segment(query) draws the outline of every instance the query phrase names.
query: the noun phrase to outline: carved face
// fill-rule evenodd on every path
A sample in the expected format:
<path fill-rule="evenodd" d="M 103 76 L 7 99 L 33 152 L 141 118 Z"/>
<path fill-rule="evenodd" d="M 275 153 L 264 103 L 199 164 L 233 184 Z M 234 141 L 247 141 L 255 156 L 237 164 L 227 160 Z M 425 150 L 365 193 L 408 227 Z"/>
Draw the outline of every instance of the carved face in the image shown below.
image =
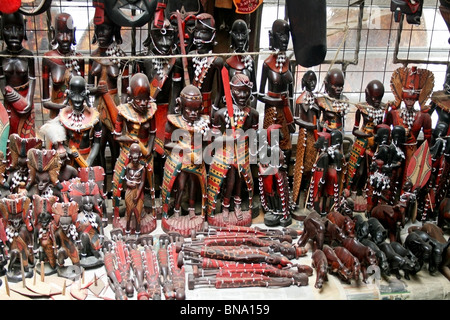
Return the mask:
<path fill-rule="evenodd" d="M 245 52 L 248 50 L 249 38 L 249 31 L 247 25 L 244 20 L 238 19 L 233 24 L 230 32 L 231 40 L 231 45 L 233 49 L 237 52 Z"/>
<path fill-rule="evenodd" d="M 38 220 L 39 224 L 44 228 L 48 227 L 52 219 L 52 215 L 50 213 L 46 212 L 43 212 L 39 215 Z"/>
<path fill-rule="evenodd" d="M 49 173 L 46 171 L 42 172 L 37 172 L 36 177 L 36 181 L 37 185 L 38 193 L 41 194 L 50 186 L 50 182 L 51 182 Z"/>
<path fill-rule="evenodd" d="M 92 212 L 94 207 L 93 197 L 89 196 L 83 196 L 81 202 L 81 207 L 83 211 L 88 212 Z"/>
<path fill-rule="evenodd" d="M 235 104 L 241 107 L 246 106 L 251 94 L 253 84 L 246 75 L 242 74 L 236 74 L 231 80 L 230 84 L 232 97 Z"/>
<path fill-rule="evenodd" d="M 72 103 L 73 109 L 76 111 L 81 112 L 84 108 L 84 101 L 87 99 L 86 82 L 83 77 L 79 76 L 75 76 L 70 80 L 69 87 L 68 98 Z"/>
<path fill-rule="evenodd" d="M 330 97 L 335 98 L 340 98 L 343 90 L 344 84 L 344 76 L 341 70 L 337 69 L 332 69 L 327 75 L 325 81 L 325 87 L 326 91 Z"/>
<path fill-rule="evenodd" d="M 382 83 L 380 81 L 374 80 L 369 83 L 366 88 L 366 102 L 370 105 L 375 108 L 379 108 L 381 104 L 382 99 L 384 95 L 384 87 Z"/>
<path fill-rule="evenodd" d="M 69 216 L 61 216 L 59 220 L 59 225 L 63 231 L 67 231 L 72 223 L 72 218 Z"/>
<path fill-rule="evenodd" d="M 135 163 L 139 162 L 141 155 L 142 155 L 141 152 L 139 145 L 134 143 L 130 146 L 129 153 L 129 158 L 131 161 L 131 162 Z"/>
<path fill-rule="evenodd" d="M 74 33 L 75 31 L 73 23 L 73 19 L 68 13 L 62 13 L 56 16 L 55 23 L 55 39 L 58 45 L 58 49 L 61 53 L 66 54 L 70 52 L 72 44 L 74 44 L 75 40 Z"/>
<path fill-rule="evenodd" d="M 23 48 L 22 43 L 26 37 L 25 32 L 25 25 L 23 17 L 20 13 L 16 13 L 12 14 L 6 14 L 2 15 L 2 34 L 8 50 L 13 51 L 19 51 Z"/>
<path fill-rule="evenodd" d="M 158 1 L 152 0 L 104 0 L 105 4 L 105 12 L 111 20 L 115 21 L 118 25 L 122 26 L 133 27 L 141 27 L 152 19 Z M 132 9 L 135 12 L 132 15 Z"/>
<path fill-rule="evenodd" d="M 213 17 L 209 15 L 203 14 L 197 17 L 195 28 L 193 35 L 193 43 L 196 48 L 198 53 L 208 53 L 213 47 L 215 43 L 214 41 L 216 32 L 215 27 L 215 23 Z"/>
<path fill-rule="evenodd" d="M 402 94 L 402 99 L 404 103 L 407 110 L 413 110 L 414 108 L 415 103 L 418 101 L 418 95 L 415 93 L 410 92 L 408 91 L 404 91 Z"/>
<path fill-rule="evenodd" d="M 131 103 L 134 109 L 139 113 L 143 113 L 147 112 L 150 99 L 150 85 L 147 76 L 141 73 L 138 73 L 133 76 L 130 82 L 130 87 L 129 91 L 132 102 Z"/>
<path fill-rule="evenodd" d="M 20 173 L 27 173 L 29 169 L 28 168 L 27 161 L 27 157 L 20 156 L 19 155 L 17 165 L 18 163 L 18 168 L 17 168 Z"/>
<path fill-rule="evenodd" d="M 302 85 L 307 91 L 312 92 L 315 88 L 317 84 L 317 77 L 315 73 L 311 71 L 307 71 L 303 77 L 302 80 Z"/>
<path fill-rule="evenodd" d="M 290 34 L 290 29 L 289 25 L 287 21 L 280 19 L 278 19 L 273 23 L 271 33 L 272 41 L 272 45 L 273 49 L 277 49 L 281 51 L 286 51 L 288 47 Z"/>
<path fill-rule="evenodd" d="M 190 122 L 192 122 L 197 121 L 200 117 L 200 113 L 203 108 L 202 107 L 202 101 L 200 100 L 194 100 L 182 98 L 182 115 L 184 119 Z"/>
<path fill-rule="evenodd" d="M 110 23 L 107 23 L 105 19 L 105 22 L 99 25 L 95 25 L 95 33 L 99 47 L 104 48 L 108 48 L 110 44 L 114 41 L 114 32 L 115 26 Z"/>
<path fill-rule="evenodd" d="M 171 50 L 173 47 L 175 39 L 175 31 L 167 20 L 164 24 L 163 28 L 153 28 L 151 31 L 151 37 L 153 45 L 157 52 L 162 55 L 166 55 L 170 54 Z"/>
<path fill-rule="evenodd" d="M 18 214 L 9 214 L 8 221 L 9 225 L 16 229 L 17 229 L 24 223 L 23 218 L 21 213 L 16 213 Z"/>

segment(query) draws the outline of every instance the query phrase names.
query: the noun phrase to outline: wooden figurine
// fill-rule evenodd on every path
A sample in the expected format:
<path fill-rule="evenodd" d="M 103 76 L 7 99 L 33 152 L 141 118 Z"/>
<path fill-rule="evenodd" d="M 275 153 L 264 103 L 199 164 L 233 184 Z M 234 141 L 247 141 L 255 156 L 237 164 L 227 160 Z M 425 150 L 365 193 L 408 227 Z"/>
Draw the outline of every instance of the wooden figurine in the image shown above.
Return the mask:
<path fill-rule="evenodd" d="M 318 140 L 316 142 L 316 147 L 319 151 L 316 161 L 314 165 L 312 178 L 310 183 L 309 196 L 309 201 L 307 205 L 313 208 L 323 216 L 332 210 L 339 210 L 341 201 L 341 193 L 343 185 L 343 179 L 345 164 L 345 159 L 342 151 L 343 135 L 340 130 L 335 129 L 330 132 L 320 132 Z"/>
<path fill-rule="evenodd" d="M 28 151 L 33 148 L 41 149 L 43 145 L 43 141 L 38 138 L 22 138 L 17 134 L 11 134 L 9 138 L 9 147 L 10 153 L 9 168 L 8 168 L 6 185 L 11 193 L 27 192 L 25 188 L 28 182 L 29 172 L 27 160 Z"/>
<path fill-rule="evenodd" d="M 126 219 L 121 218 L 119 212 L 119 205 L 126 177 L 126 172 L 130 154 L 130 146 L 134 143 L 138 143 L 142 155 L 141 159 L 145 164 L 146 186 L 150 189 L 151 211 L 142 218 L 139 231 L 142 233 L 151 233 L 156 227 L 156 203 L 155 194 L 153 156 L 154 144 L 156 132 L 155 113 L 157 108 L 155 103 L 151 102 L 150 91 L 150 84 L 147 76 L 142 73 L 137 73 L 131 78 L 128 90 L 128 94 L 130 98 L 130 102 L 118 106 L 119 111 L 115 129 L 115 140 L 119 142 L 121 146 L 120 156 L 117 160 L 114 168 L 113 185 L 112 191 L 113 195 L 114 216 L 113 221 L 114 228 L 121 228 L 125 233 L 126 227 Z M 146 213 L 148 209 L 144 207 Z"/>
<path fill-rule="evenodd" d="M 99 154 L 102 129 L 98 111 L 91 106 L 85 79 L 80 76 L 73 76 L 69 83 L 69 88 L 67 94 L 67 99 L 63 102 L 64 107 L 61 109 L 57 118 L 60 125 L 64 127 L 66 134 L 66 139 L 63 145 L 71 161 L 70 164 L 76 168 L 81 167 L 88 167 L 94 165 L 96 159 Z M 57 120 L 48 120 L 54 125 L 58 125 Z"/>
<path fill-rule="evenodd" d="M 72 189 L 70 192 L 71 201 L 75 201 L 79 204 L 79 208 L 76 223 L 76 228 L 80 242 L 80 246 L 79 250 L 80 254 L 80 265 L 85 269 L 97 267 L 103 265 L 102 247 L 105 240 L 103 224 L 100 214 L 100 211 L 97 200 L 100 198 L 98 185 L 95 182 L 92 181 L 84 183 L 79 183 L 72 185 Z"/>
<path fill-rule="evenodd" d="M 391 87 L 396 100 L 391 104 L 385 119 L 385 123 L 390 126 L 402 125 L 405 129 L 405 142 L 403 150 L 405 157 L 404 169 L 402 180 L 402 185 L 406 180 L 406 170 L 414 153 L 418 149 L 417 141 L 418 135 L 422 130 L 424 139 L 431 143 L 432 129 L 432 121 L 429 112 L 429 106 L 425 104 L 430 96 L 434 86 L 434 76 L 432 72 L 426 69 L 417 68 L 416 66 L 410 67 L 401 67 L 395 70 L 391 77 Z M 417 103 L 419 110 L 415 107 Z"/>
<path fill-rule="evenodd" d="M 141 161 L 142 153 L 138 144 L 134 143 L 130 146 L 129 155 L 129 162 L 126 168 L 125 178 L 126 182 L 125 198 L 126 212 L 126 228 L 125 232 L 130 235 L 131 231 L 131 220 L 134 215 L 135 221 L 135 233 L 137 237 L 140 233 L 141 218 L 143 214 L 144 204 L 144 189 L 146 174 L 145 167 L 145 163 Z"/>
<path fill-rule="evenodd" d="M 29 172 L 29 178 L 25 189 L 28 191 L 28 195 L 31 199 L 34 195 L 38 195 L 42 197 L 47 197 L 56 196 L 59 201 L 64 201 L 61 192 L 62 186 L 58 178 L 60 165 L 58 153 L 54 150 L 38 149 L 33 148 L 28 151 L 27 155 Z"/>
<path fill-rule="evenodd" d="M 74 47 L 76 43 L 74 20 L 69 13 L 60 13 L 55 16 L 54 24 L 51 28 L 52 39 L 51 43 L 54 49 L 45 53 L 42 62 L 42 98 L 43 106 L 50 110 L 49 118 L 55 118 L 59 112 L 59 107 L 64 103 L 66 90 L 68 89 L 70 78 L 75 75 L 84 77 L 85 73 L 85 63 L 81 53 L 75 51 Z"/>
<path fill-rule="evenodd" d="M 324 87 L 326 93 L 316 98 L 321 111 L 321 116 L 319 122 L 319 126 L 320 130 L 325 130 L 329 132 L 336 129 L 337 130 L 343 131 L 345 127 L 345 117 L 349 110 L 349 105 L 347 97 L 343 93 L 345 82 L 345 75 L 340 69 L 332 68 L 327 73 L 324 80 Z"/>
<path fill-rule="evenodd" d="M 318 137 L 317 133 L 318 125 L 317 125 L 320 114 L 319 108 L 314 91 L 317 84 L 317 77 L 314 71 L 309 70 L 303 75 L 301 84 L 303 91 L 297 99 L 294 111 L 294 121 L 299 127 L 297 149 L 295 159 L 293 187 L 293 199 L 297 204 L 300 200 L 300 196 L 301 190 L 305 188 L 305 182 L 310 181 L 312 171 L 317 154 L 314 144 Z"/>
<path fill-rule="evenodd" d="M 289 23 L 282 19 L 277 19 L 272 23 L 272 28 L 269 32 L 269 40 L 270 49 L 274 51 L 264 62 L 262 66 L 258 100 L 264 103 L 264 115 L 263 128 L 266 129 L 273 124 L 277 124 L 281 125 L 281 139 L 279 142 L 280 149 L 284 152 L 286 161 L 287 170 L 289 173 L 291 155 L 292 151 L 291 134 L 295 132 L 294 119 L 292 114 L 293 106 L 293 76 L 290 67 L 290 61 L 286 54 L 288 46 L 290 34 L 290 30 Z"/>
<path fill-rule="evenodd" d="M 36 194 L 32 199 L 32 214 L 34 227 L 33 234 L 34 239 L 33 248 L 34 252 L 41 263 L 44 263 L 44 269 L 45 275 L 50 275 L 57 272 L 57 262 L 55 250 L 55 242 L 54 233 L 56 229 L 53 216 L 52 207 L 58 200 L 57 196 L 43 197 Z"/>
<path fill-rule="evenodd" d="M 22 281 L 23 277 L 30 278 L 34 275 L 33 269 L 35 264 L 35 260 L 33 250 L 33 225 L 29 218 L 29 213 L 31 201 L 28 197 L 18 194 L 12 194 L 0 200 L 0 211 L 2 218 L 6 223 L 4 232 L 6 233 L 7 241 L 7 245 L 9 253 L 9 262 L 6 274 L 8 281 L 16 283 Z"/>
<path fill-rule="evenodd" d="M 259 118 L 258 112 L 250 106 L 250 98 L 253 84 L 246 75 L 240 73 L 233 76 L 230 82 L 232 100 L 229 106 L 222 108 L 216 112 L 212 125 L 212 133 L 219 135 L 213 142 L 222 145 L 216 151 L 208 173 L 208 223 L 214 226 L 239 225 L 250 226 L 252 222 L 253 179 L 250 167 L 250 144 L 256 145 L 256 133 L 258 128 Z M 245 184 L 249 200 L 249 210 L 245 210 L 241 207 L 243 188 Z M 216 204 L 223 192 L 221 213 L 216 213 Z M 251 128 L 255 135 L 246 137 Z M 234 204 L 230 203 L 233 196 Z M 234 211 L 230 209 L 233 204 Z"/>
<path fill-rule="evenodd" d="M 80 260 L 79 249 L 80 241 L 76 227 L 76 223 L 79 205 L 74 200 L 69 202 L 57 202 L 53 204 L 52 209 L 54 216 L 56 228 L 54 235 L 55 235 L 55 249 L 57 260 L 57 266 L 58 276 L 74 280 L 79 279 L 83 271 L 83 269 L 80 264 Z M 66 264 L 66 259 L 70 260 L 71 264 Z"/>
<path fill-rule="evenodd" d="M 256 97 L 258 93 L 256 79 L 256 67 L 255 62 L 252 56 L 247 54 L 249 47 L 249 38 L 251 30 L 248 27 L 246 22 L 241 19 L 237 19 L 232 24 L 230 32 L 230 47 L 236 55 L 231 56 L 225 60 L 224 67 L 228 69 L 230 79 L 232 79 L 234 75 L 241 73 L 247 76 L 253 84 L 252 92 L 252 96 Z M 251 99 L 252 107 L 256 107 L 256 99 Z"/>
<path fill-rule="evenodd" d="M 365 101 L 356 105 L 357 109 L 356 112 L 354 125 L 352 133 L 355 137 L 350 153 L 350 157 L 348 161 L 345 189 L 350 192 L 353 199 L 356 200 L 357 190 L 363 190 L 362 194 L 364 197 L 364 191 L 369 174 L 369 170 L 368 166 L 371 161 L 371 156 L 376 146 L 374 139 L 375 131 L 376 126 L 384 122 L 384 118 L 386 106 L 382 101 L 385 92 L 383 84 L 378 80 L 372 80 L 367 85 L 365 91 Z M 363 203 L 361 208 L 357 207 L 356 211 L 366 211 Z"/>
<path fill-rule="evenodd" d="M 288 176 L 288 168 L 286 154 L 281 148 L 279 141 L 283 139 L 283 134 L 281 125 L 277 124 L 272 124 L 267 130 L 267 141 L 264 142 L 266 151 L 260 154 L 260 161 L 258 169 L 258 180 L 261 205 L 264 211 L 264 224 L 271 227 L 280 225 L 286 227 L 292 223 L 292 214 L 294 210 L 294 204 L 291 197 Z"/>
<path fill-rule="evenodd" d="M 162 177 L 158 172 L 162 172 L 165 158 L 164 139 L 165 126 L 167 121 L 167 115 L 175 113 L 175 101 L 176 95 L 180 92 L 183 85 L 183 67 L 180 59 L 168 56 L 176 53 L 176 46 L 175 42 L 176 36 L 175 30 L 168 19 L 164 19 L 161 26 L 157 25 L 156 20 L 151 23 L 149 35 L 143 44 L 147 47 L 147 51 L 142 55 L 143 59 L 138 59 L 134 66 L 134 73 L 141 72 L 147 75 L 150 82 L 150 89 L 151 97 L 156 104 L 157 108 L 154 116 L 157 128 L 155 140 L 155 167 L 158 174 L 157 178 L 161 181 Z"/>
<path fill-rule="evenodd" d="M 2 38 L 6 45 L 6 49 L 0 52 L 0 89 L 4 98 L 4 105 L 10 114 L 10 128 L 9 134 L 17 133 L 20 137 L 25 138 L 35 137 L 35 121 L 34 100 L 36 82 L 35 69 L 35 63 L 32 52 L 23 46 L 23 41 L 27 40 L 26 29 L 26 24 L 22 14 L 18 11 L 10 14 L 2 14 L 1 25 Z"/>
<path fill-rule="evenodd" d="M 224 64 L 223 58 L 212 54 L 213 49 L 216 44 L 216 29 L 214 17 L 207 13 L 201 13 L 196 15 L 195 26 L 193 33 L 193 50 L 188 53 L 194 57 L 188 59 L 188 67 L 190 83 L 198 88 L 202 94 L 202 114 L 207 115 L 213 118 L 215 112 L 219 109 L 219 105 L 224 93 L 222 82 L 221 71 Z"/>
<path fill-rule="evenodd" d="M 100 158 L 100 165 L 106 168 L 106 158 L 105 149 L 108 144 L 111 154 L 111 167 L 114 168 L 115 163 L 119 156 L 120 146 L 111 133 L 114 132 L 118 114 L 117 106 L 122 103 L 126 103 L 128 94 L 127 89 L 129 85 L 129 70 L 127 60 L 122 58 L 126 56 L 120 45 L 122 44 L 121 27 L 117 22 L 104 15 L 103 21 L 95 23 L 94 30 L 93 44 L 98 44 L 98 48 L 93 51 L 91 55 L 93 58 L 89 60 L 88 82 L 90 94 L 96 95 L 93 105 L 97 111 L 98 110 L 102 128 L 99 152 Z"/>
<path fill-rule="evenodd" d="M 192 230 L 200 230 L 205 219 L 207 204 L 207 176 L 205 164 L 202 155 L 203 136 L 208 134 L 210 123 L 210 115 L 202 115 L 201 111 L 203 107 L 202 96 L 200 89 L 193 85 L 185 86 L 176 100 L 182 114 L 169 115 L 166 127 L 166 137 L 165 146 L 170 153 L 165 163 L 161 197 L 163 209 L 162 228 L 166 231 L 175 231 L 186 237 L 190 235 Z M 182 215 L 181 208 L 184 195 L 188 195 L 188 215 Z M 201 194 L 201 214 L 197 216 L 195 207 L 197 199 Z"/>

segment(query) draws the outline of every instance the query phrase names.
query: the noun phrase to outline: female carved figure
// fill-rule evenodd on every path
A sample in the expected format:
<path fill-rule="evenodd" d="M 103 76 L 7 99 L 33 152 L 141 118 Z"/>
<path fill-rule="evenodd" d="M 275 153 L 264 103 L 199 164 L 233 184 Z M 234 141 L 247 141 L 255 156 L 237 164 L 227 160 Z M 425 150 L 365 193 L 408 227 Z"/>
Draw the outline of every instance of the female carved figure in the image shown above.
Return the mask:
<path fill-rule="evenodd" d="M 166 135 L 165 146 L 170 154 L 166 161 L 164 169 L 164 177 L 162 187 L 162 201 L 163 209 L 162 226 L 163 230 L 175 230 L 184 236 L 189 236 L 192 230 L 200 230 L 205 218 L 206 204 L 207 197 L 206 192 L 207 179 L 205 163 L 202 158 L 202 137 L 209 132 L 209 115 L 202 115 L 201 111 L 203 107 L 202 94 L 198 88 L 193 85 L 186 85 L 177 99 L 177 106 L 181 110 L 181 114 L 168 115 L 168 121 L 166 127 Z M 188 216 L 181 215 L 181 207 L 184 194 L 188 194 Z M 197 216 L 195 206 L 198 194 L 200 189 L 202 197 L 202 214 Z M 169 217 L 169 209 L 173 205 L 173 212 Z M 173 204 L 171 200 L 173 196 Z"/>
<path fill-rule="evenodd" d="M 251 55 L 245 55 L 249 48 L 249 39 L 250 31 L 245 21 L 241 19 L 238 19 L 233 22 L 230 32 L 231 46 L 232 51 L 240 55 L 234 55 L 226 59 L 224 65 L 228 70 L 230 80 L 235 75 L 239 73 L 246 75 L 253 84 L 252 93 L 253 97 L 257 95 L 256 70 L 255 61 Z M 254 100 L 252 106 L 255 107 L 256 100 Z"/>
<path fill-rule="evenodd" d="M 142 213 L 144 206 L 144 193 L 143 193 L 146 175 L 145 166 L 145 162 L 141 161 L 142 153 L 138 144 L 134 143 L 130 145 L 129 156 L 129 162 L 126 168 L 125 178 L 126 184 L 125 198 L 126 212 L 126 227 L 125 232 L 129 235 L 131 231 L 130 227 L 131 219 L 133 215 L 136 221 L 135 234 L 138 236 L 140 232 L 140 228 Z"/>
<path fill-rule="evenodd" d="M 256 147 L 256 132 L 258 128 L 259 116 L 258 112 L 250 106 L 250 99 L 253 84 L 245 74 L 237 73 L 230 82 L 233 105 L 229 108 L 225 107 L 216 112 L 212 126 L 212 133 L 220 135 L 214 140 L 222 145 L 216 152 L 208 173 L 208 224 L 223 226 L 231 224 L 250 226 L 252 217 L 251 212 L 253 190 L 253 180 L 250 168 L 250 161 L 249 156 L 250 148 L 249 143 Z M 249 196 L 250 211 L 244 211 L 241 207 L 243 182 L 245 183 Z M 217 199 L 223 193 L 221 213 L 215 213 Z M 246 136 L 249 129 L 254 129 L 255 136 Z M 234 216 L 230 207 L 232 195 L 234 200 Z"/>
<path fill-rule="evenodd" d="M 302 87 L 303 91 L 297 99 L 294 111 L 294 121 L 299 126 L 299 130 L 297 147 L 294 170 L 293 193 L 293 201 L 297 202 L 302 188 L 302 183 L 310 181 L 311 173 L 317 153 L 314 144 L 318 137 L 317 133 L 318 125 L 317 125 L 320 114 L 320 110 L 314 93 L 313 92 L 317 83 L 317 77 L 314 71 L 309 70 L 302 76 Z"/>
<path fill-rule="evenodd" d="M 289 23 L 282 19 L 276 19 L 272 25 L 272 29 L 269 31 L 270 47 L 275 52 L 268 57 L 263 63 L 259 91 L 258 100 L 262 101 L 265 105 L 263 128 L 266 129 L 273 124 L 280 124 L 282 140 L 279 143 L 280 147 L 283 152 L 288 166 L 291 158 L 292 147 L 290 134 L 295 132 L 294 120 L 292 115 L 293 93 L 293 76 L 290 70 L 290 62 L 286 54 L 289 41 L 290 31 Z M 268 91 L 266 91 L 266 83 Z"/>
<path fill-rule="evenodd" d="M 192 58 L 188 58 L 188 67 L 190 78 L 190 83 L 195 86 L 201 91 L 203 104 L 202 114 L 208 115 L 212 117 L 219 107 L 223 94 L 221 71 L 224 63 L 222 58 L 212 55 L 210 56 L 195 56 Z M 215 38 L 216 34 L 215 21 L 212 15 L 206 13 L 202 13 L 196 16 L 194 32 L 193 33 L 193 51 L 189 52 L 189 55 L 202 55 L 211 54 L 216 43 Z M 215 96 L 213 97 L 214 92 Z"/>
<path fill-rule="evenodd" d="M 8 250 L 10 255 L 7 273 L 8 280 L 12 282 L 18 282 L 22 280 L 22 274 L 21 270 L 23 264 L 24 277 L 29 278 L 33 277 L 33 268 L 35 263 L 33 251 L 33 227 L 28 215 L 31 201 L 28 197 L 17 194 L 12 194 L 0 200 L 0 213 L 6 224 L 4 232 L 6 233 Z"/>
<path fill-rule="evenodd" d="M 43 106 L 50 109 L 50 118 L 55 118 L 59 112 L 58 106 L 62 105 L 65 98 L 65 93 L 68 88 L 70 78 L 75 75 L 84 77 L 85 73 L 85 63 L 81 53 L 74 51 L 73 46 L 76 45 L 75 30 L 76 30 L 72 16 L 67 13 L 60 13 L 56 15 L 54 26 L 51 30 L 53 37 L 52 44 L 56 48 L 44 54 L 45 58 L 42 59 L 42 96 Z"/>
<path fill-rule="evenodd" d="M 6 45 L 6 49 L 0 52 L 0 89 L 4 98 L 4 106 L 10 113 L 10 134 L 16 133 L 23 138 L 35 137 L 35 123 L 34 104 L 33 100 L 35 93 L 36 80 L 35 75 L 35 64 L 34 59 L 29 56 L 33 55 L 31 51 L 23 47 L 22 42 L 27 39 L 24 18 L 20 12 L 16 12 L 12 14 L 2 14 L 1 25 L 2 38 Z"/>
<path fill-rule="evenodd" d="M 346 100 L 348 99 L 342 94 L 345 82 L 344 74 L 340 69 L 334 68 L 327 72 L 327 74 L 324 80 L 324 84 L 325 94 L 317 99 L 319 105 L 321 110 L 321 118 L 319 124 L 321 129 L 323 128 L 329 132 L 335 129 L 343 131 L 345 125 L 344 121 L 349 109 L 349 105 Z"/>
<path fill-rule="evenodd" d="M 98 43 L 98 48 L 92 52 L 92 56 L 97 58 L 89 60 L 88 84 L 95 88 L 90 89 L 91 94 L 95 94 L 94 107 L 98 110 L 102 125 L 102 132 L 100 144 L 100 161 L 105 161 L 105 148 L 108 143 L 111 152 L 112 168 L 114 168 L 115 162 L 119 155 L 120 146 L 113 138 L 111 133 L 114 132 L 118 113 L 117 106 L 127 101 L 127 89 L 129 85 L 129 73 L 128 64 L 126 60 L 120 58 L 126 55 L 120 47 L 122 42 L 121 31 L 121 27 L 116 24 L 105 15 L 102 23 L 94 25 L 94 36 L 92 42 L 94 44 Z M 119 84 L 119 80 L 122 90 L 121 94 L 118 92 Z M 101 163 L 102 167 L 106 167 L 106 163 Z"/>
<path fill-rule="evenodd" d="M 363 196 L 368 176 L 368 172 L 371 159 L 370 155 L 375 151 L 374 132 L 376 126 L 384 122 L 384 118 L 386 105 L 381 102 L 384 95 L 384 86 L 379 80 L 372 80 L 366 85 L 365 94 L 366 101 L 356 105 L 357 108 L 355 116 L 354 126 L 352 132 L 356 139 L 351 149 L 348 164 L 345 189 L 351 193 L 353 200 L 356 200 L 357 190 L 363 190 Z M 357 207 L 356 211 L 365 211 Z M 354 205 L 358 205 L 357 200 Z"/>
<path fill-rule="evenodd" d="M 401 125 L 405 127 L 406 139 L 404 146 L 405 160 L 404 168 L 408 168 L 409 163 L 412 156 L 417 149 L 417 139 L 420 131 L 423 131 L 424 139 L 431 143 L 432 127 L 431 115 L 429 113 L 429 107 L 425 103 L 429 97 L 433 89 L 434 83 L 434 74 L 428 70 L 414 67 L 400 67 L 393 72 L 391 79 L 391 88 L 396 99 L 388 112 L 386 116 L 385 123 L 389 125 Z M 420 110 L 416 110 L 415 106 L 417 101 Z M 405 182 L 406 178 L 404 174 L 402 181 Z"/>
<path fill-rule="evenodd" d="M 146 181 L 150 189 L 153 214 L 143 218 L 140 228 L 140 232 L 144 233 L 148 233 L 152 231 L 156 228 L 156 212 L 154 181 L 153 158 L 153 152 L 156 133 L 155 113 L 157 108 L 155 103 L 151 101 L 151 97 L 150 84 L 147 76 L 142 73 L 137 73 L 131 78 L 128 90 L 129 102 L 118 106 L 118 115 L 114 133 L 116 142 L 117 141 L 121 144 L 120 155 L 116 162 L 114 169 L 113 183 L 114 225 L 121 228 L 125 231 L 125 221 L 121 221 L 119 217 L 119 206 L 122 190 L 123 181 L 130 151 L 131 144 L 135 143 L 139 144 L 145 166 Z"/>

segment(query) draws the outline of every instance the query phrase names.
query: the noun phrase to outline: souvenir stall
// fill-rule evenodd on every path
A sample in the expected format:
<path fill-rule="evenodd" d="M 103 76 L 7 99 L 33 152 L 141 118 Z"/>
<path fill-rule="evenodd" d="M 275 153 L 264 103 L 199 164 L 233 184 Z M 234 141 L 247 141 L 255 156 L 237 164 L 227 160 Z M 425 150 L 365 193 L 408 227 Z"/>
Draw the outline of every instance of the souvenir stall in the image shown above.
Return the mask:
<path fill-rule="evenodd" d="M 128 0 L 0 1 L 0 300 L 442 300 L 450 298 L 450 104 L 450 62 L 449 58 L 450 4 L 446 1 L 375 0 L 371 1 L 326 0 Z M 179 314 L 196 314 L 199 310 L 181 308 Z"/>

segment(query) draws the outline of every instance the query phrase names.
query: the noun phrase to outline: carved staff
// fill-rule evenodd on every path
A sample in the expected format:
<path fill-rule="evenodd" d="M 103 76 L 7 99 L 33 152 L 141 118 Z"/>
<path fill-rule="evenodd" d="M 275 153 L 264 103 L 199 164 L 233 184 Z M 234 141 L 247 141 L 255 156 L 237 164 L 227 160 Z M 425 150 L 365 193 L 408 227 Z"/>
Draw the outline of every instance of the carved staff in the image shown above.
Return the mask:
<path fill-rule="evenodd" d="M 186 279 L 185 274 L 185 270 L 184 266 L 179 267 L 178 262 L 178 256 L 177 247 L 174 243 L 170 243 L 167 249 L 169 260 L 169 265 L 172 278 L 173 285 L 175 293 L 175 300 L 185 300 L 185 285 Z"/>
<path fill-rule="evenodd" d="M 289 259 L 285 257 L 277 255 L 270 254 L 258 248 L 249 248 L 244 246 L 232 247 L 228 247 L 222 246 L 210 247 L 204 246 L 200 248 L 186 247 L 183 248 L 184 251 L 200 255 L 202 257 L 225 260 L 241 262 L 256 262 L 254 263 L 262 262 L 266 262 L 274 265 L 287 266 L 292 265 Z"/>
<path fill-rule="evenodd" d="M 185 83 L 186 86 L 190 84 L 190 79 L 188 69 L 188 63 L 186 55 L 186 46 L 184 34 L 184 24 L 182 21 L 181 13 L 178 9 L 174 14 L 176 16 L 178 27 L 178 32 L 180 45 L 180 49 L 183 56 L 182 59 L 184 75 L 184 79 Z"/>
<path fill-rule="evenodd" d="M 303 230 L 296 230 L 291 228 L 275 229 L 264 229 L 257 227 L 234 226 L 230 225 L 225 227 L 214 226 L 210 226 L 205 232 L 197 231 L 198 234 L 205 234 L 209 235 L 218 234 L 251 234 L 259 236 L 274 237 L 274 238 L 287 235 L 295 238 L 301 234 Z"/>
<path fill-rule="evenodd" d="M 160 275 L 158 266 L 158 262 L 155 250 L 151 244 L 145 243 L 144 245 L 144 249 L 141 254 L 144 265 L 145 272 L 144 272 L 146 283 L 147 292 L 149 296 L 152 300 L 161 300 L 161 292 L 162 290 L 160 282 Z"/>
<path fill-rule="evenodd" d="M 131 264 L 134 276 L 136 280 L 135 285 L 137 292 L 137 300 L 149 300 L 149 295 L 146 291 L 144 283 L 145 278 L 144 274 L 145 274 L 144 266 L 141 255 L 140 251 L 134 243 L 129 250 L 130 255 L 131 259 Z"/>
<path fill-rule="evenodd" d="M 307 251 L 304 247 L 300 247 L 291 245 L 291 243 L 285 241 L 281 242 L 277 240 L 272 240 L 262 239 L 254 236 L 248 235 L 228 235 L 222 236 L 210 236 L 203 239 L 191 242 L 191 245 L 198 246 L 198 245 L 211 246 L 235 246 L 246 245 L 256 247 L 267 248 L 276 252 L 280 252 L 288 258 L 291 259 L 295 259 L 300 257 L 306 255 Z"/>
<path fill-rule="evenodd" d="M 202 270 L 198 270 L 198 268 L 194 268 L 194 276 L 201 277 L 215 275 L 223 276 L 227 275 L 248 273 L 259 274 L 269 276 L 293 278 L 300 282 L 304 283 L 305 279 L 307 285 L 307 277 L 313 275 L 313 269 L 306 265 L 300 266 L 297 271 L 284 269 L 280 269 L 270 264 L 264 263 L 245 263 L 221 261 L 216 259 L 203 258 L 195 260 L 191 263 L 194 267 L 201 266 Z"/>
<path fill-rule="evenodd" d="M 238 278 L 223 276 L 219 276 L 208 278 L 207 277 L 195 279 L 191 273 L 188 278 L 188 286 L 190 290 L 194 290 L 195 286 L 201 285 L 212 286 L 217 289 L 228 288 L 258 287 L 288 287 L 292 285 L 299 285 L 293 279 L 285 278 L 273 278 L 261 275 L 247 274 L 243 274 Z"/>
<path fill-rule="evenodd" d="M 170 274 L 168 255 L 167 248 L 169 241 L 168 236 L 162 234 L 159 239 L 159 247 L 157 250 L 157 256 L 160 273 L 160 283 L 162 284 L 163 290 L 166 300 L 171 300 L 175 299 L 175 294 L 172 281 Z"/>
<path fill-rule="evenodd" d="M 104 267 L 105 267 L 110 285 L 115 294 L 116 300 L 127 300 L 127 297 L 124 292 L 121 285 L 122 279 L 119 271 L 115 267 L 115 254 L 109 251 L 105 250 L 104 257 Z"/>

